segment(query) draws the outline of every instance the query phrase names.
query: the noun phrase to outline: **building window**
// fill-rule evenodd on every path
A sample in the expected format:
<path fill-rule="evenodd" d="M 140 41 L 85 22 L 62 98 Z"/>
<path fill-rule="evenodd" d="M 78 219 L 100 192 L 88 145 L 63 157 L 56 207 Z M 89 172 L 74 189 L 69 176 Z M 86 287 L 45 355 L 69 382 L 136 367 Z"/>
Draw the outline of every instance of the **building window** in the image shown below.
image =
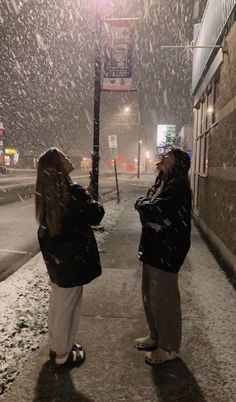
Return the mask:
<path fill-rule="evenodd" d="M 218 112 L 218 100 L 219 96 L 220 82 L 220 74 L 218 73 L 215 78 L 213 82 L 213 124 L 217 122 L 218 122 L 219 117 Z"/>
<path fill-rule="evenodd" d="M 194 156 L 192 184 L 194 199 L 194 206 L 198 212 L 199 194 L 199 185 L 200 181 L 199 177 L 207 177 L 208 173 L 208 161 L 209 139 L 210 130 L 218 123 L 219 117 L 219 108 L 220 82 L 220 67 L 212 79 L 212 80 L 206 87 L 199 100 L 194 111 L 194 144 L 193 148 Z"/>
<path fill-rule="evenodd" d="M 208 131 L 206 134 L 201 136 L 200 141 L 200 172 L 199 170 L 200 175 L 207 175 L 208 171 L 208 150 L 209 140 L 209 136 Z"/>
<path fill-rule="evenodd" d="M 196 144 L 195 143 L 196 149 L 195 170 L 195 174 L 202 175 L 207 175 L 208 167 L 208 158 L 209 128 L 211 124 L 209 114 L 209 109 L 211 100 L 210 94 L 204 98 L 201 102 L 198 109 L 197 113 L 196 136 L 195 138 Z"/>
<path fill-rule="evenodd" d="M 212 84 L 208 90 L 207 99 L 207 109 L 206 126 L 206 130 L 210 129 L 210 128 L 214 123 L 214 91 L 212 86 Z"/>

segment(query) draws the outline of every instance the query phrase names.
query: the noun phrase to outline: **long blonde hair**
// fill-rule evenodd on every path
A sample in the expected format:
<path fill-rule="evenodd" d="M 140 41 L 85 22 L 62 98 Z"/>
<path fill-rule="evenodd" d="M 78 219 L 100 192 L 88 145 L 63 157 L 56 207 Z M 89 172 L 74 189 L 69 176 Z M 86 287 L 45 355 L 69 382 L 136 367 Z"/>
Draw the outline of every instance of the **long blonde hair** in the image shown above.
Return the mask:
<path fill-rule="evenodd" d="M 66 207 L 69 197 L 68 187 L 69 179 L 63 163 L 64 154 L 58 148 L 51 148 L 41 155 L 38 162 L 35 198 L 35 212 L 38 223 L 46 228 L 51 236 L 55 236 L 60 234 L 62 217 Z"/>

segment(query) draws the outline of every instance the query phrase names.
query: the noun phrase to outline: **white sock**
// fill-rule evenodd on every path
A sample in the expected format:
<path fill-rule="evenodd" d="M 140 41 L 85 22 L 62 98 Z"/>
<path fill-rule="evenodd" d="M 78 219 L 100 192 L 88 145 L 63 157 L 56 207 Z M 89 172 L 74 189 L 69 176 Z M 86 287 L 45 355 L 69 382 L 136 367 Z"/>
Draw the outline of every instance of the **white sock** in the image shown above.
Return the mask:
<path fill-rule="evenodd" d="M 61 364 L 65 363 L 69 355 L 68 353 L 66 356 L 60 358 L 56 357 L 55 361 L 57 364 Z"/>

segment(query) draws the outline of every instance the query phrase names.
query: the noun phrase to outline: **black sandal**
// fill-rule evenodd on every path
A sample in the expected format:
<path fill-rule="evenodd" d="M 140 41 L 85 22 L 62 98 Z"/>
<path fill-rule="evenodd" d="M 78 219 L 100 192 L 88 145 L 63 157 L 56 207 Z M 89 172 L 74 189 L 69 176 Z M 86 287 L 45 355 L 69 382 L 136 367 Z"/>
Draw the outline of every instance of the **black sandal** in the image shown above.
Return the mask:
<path fill-rule="evenodd" d="M 83 350 L 82 345 L 81 345 L 78 343 L 74 343 L 71 350 L 74 351 L 81 350 L 81 351 Z M 51 360 L 55 360 L 56 356 L 56 352 L 50 349 L 49 353 L 49 357 Z"/>
<path fill-rule="evenodd" d="M 54 366 L 56 370 L 60 370 L 69 369 L 75 367 L 79 367 L 85 362 L 86 354 L 85 356 L 85 351 L 76 349 L 78 350 L 71 350 L 66 361 L 64 363 L 60 364 L 59 364 L 54 361 Z"/>

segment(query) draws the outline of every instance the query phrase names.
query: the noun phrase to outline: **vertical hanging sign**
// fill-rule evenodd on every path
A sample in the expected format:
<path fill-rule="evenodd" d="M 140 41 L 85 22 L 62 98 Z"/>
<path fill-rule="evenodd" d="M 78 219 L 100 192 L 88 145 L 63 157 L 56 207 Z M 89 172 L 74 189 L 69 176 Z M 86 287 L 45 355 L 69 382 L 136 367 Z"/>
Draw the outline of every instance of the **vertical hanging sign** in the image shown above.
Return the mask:
<path fill-rule="evenodd" d="M 117 136 L 115 135 L 112 135 L 108 136 L 108 138 L 109 146 L 111 154 L 113 160 L 117 159 L 118 153 L 118 149 Z"/>
<path fill-rule="evenodd" d="M 118 154 L 118 149 L 117 136 L 115 135 L 109 135 L 108 138 L 109 146 L 113 162 L 114 166 L 115 178 L 116 182 L 117 198 L 117 203 L 121 202 L 120 201 L 120 195 L 118 181 L 117 168 L 116 161 Z"/>
<path fill-rule="evenodd" d="M 123 92 L 130 91 L 132 83 L 132 66 L 133 44 L 133 21 L 128 19 L 113 19 L 111 20 L 106 20 L 105 22 L 107 30 L 107 42 L 105 54 L 103 77 L 103 90 Z"/>
<path fill-rule="evenodd" d="M 0 122 L 0 164 L 4 164 L 4 128 L 2 122 Z"/>

